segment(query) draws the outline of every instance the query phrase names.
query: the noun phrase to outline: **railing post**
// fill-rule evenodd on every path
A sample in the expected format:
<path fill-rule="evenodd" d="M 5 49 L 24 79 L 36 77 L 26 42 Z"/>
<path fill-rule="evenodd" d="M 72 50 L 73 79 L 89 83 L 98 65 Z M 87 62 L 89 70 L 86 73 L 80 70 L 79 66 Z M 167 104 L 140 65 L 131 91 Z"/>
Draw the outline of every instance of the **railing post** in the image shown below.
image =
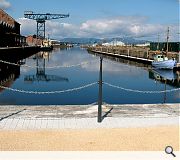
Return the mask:
<path fill-rule="evenodd" d="M 100 58 L 100 65 L 99 80 L 99 90 L 98 105 L 98 122 L 100 123 L 102 120 L 102 82 L 103 84 L 102 79 L 102 62 L 103 58 L 101 56 Z"/>

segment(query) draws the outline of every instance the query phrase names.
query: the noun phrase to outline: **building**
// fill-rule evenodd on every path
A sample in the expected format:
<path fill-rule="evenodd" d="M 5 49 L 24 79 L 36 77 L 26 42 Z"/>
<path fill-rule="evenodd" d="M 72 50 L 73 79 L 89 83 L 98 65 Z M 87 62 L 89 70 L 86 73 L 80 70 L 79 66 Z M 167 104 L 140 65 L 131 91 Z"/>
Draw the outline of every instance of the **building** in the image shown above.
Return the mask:
<path fill-rule="evenodd" d="M 106 43 L 102 43 L 103 46 L 125 46 L 125 43 L 124 43 L 120 41 L 116 41 L 114 42 L 113 40 L 112 42 Z"/>
<path fill-rule="evenodd" d="M 151 42 L 150 45 L 150 50 L 154 51 L 158 50 L 162 51 L 166 51 L 167 49 L 167 43 L 165 42 L 158 42 L 160 43 L 156 42 Z M 168 45 L 168 51 L 171 52 L 179 52 L 180 50 L 180 43 L 178 42 L 169 42 Z"/>
<path fill-rule="evenodd" d="M 20 33 L 20 24 L 17 22 L 10 16 L 4 11 L 1 8 L 0 10 L 0 47 L 12 47 L 21 46 L 21 43 L 25 44 L 25 37 L 21 36 Z"/>
<path fill-rule="evenodd" d="M 41 46 L 43 42 L 43 40 L 39 38 L 38 39 L 36 35 L 29 35 L 28 37 L 27 35 L 26 42 L 28 46 Z"/>
<path fill-rule="evenodd" d="M 141 47 L 146 47 L 150 46 L 150 43 L 145 43 L 143 44 L 137 44 L 134 46 Z"/>

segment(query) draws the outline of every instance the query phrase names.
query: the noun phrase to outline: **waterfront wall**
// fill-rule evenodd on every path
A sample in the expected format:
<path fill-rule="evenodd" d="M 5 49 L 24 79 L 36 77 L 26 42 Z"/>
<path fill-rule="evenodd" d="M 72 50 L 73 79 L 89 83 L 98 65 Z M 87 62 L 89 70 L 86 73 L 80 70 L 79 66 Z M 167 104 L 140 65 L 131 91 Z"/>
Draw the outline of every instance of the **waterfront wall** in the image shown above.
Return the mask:
<path fill-rule="evenodd" d="M 28 46 L 26 47 L 12 47 L 0 48 L 0 60 L 9 60 L 10 62 L 15 61 L 17 61 L 28 57 L 40 51 L 40 47 L 36 46 L 28 47 Z"/>
<path fill-rule="evenodd" d="M 159 52 L 155 51 L 151 51 L 149 48 L 145 47 L 139 47 L 123 46 L 98 46 L 94 47 L 90 46 L 91 47 L 87 47 L 88 51 L 93 51 L 104 52 L 116 54 L 123 55 L 128 57 L 129 56 L 140 58 L 149 59 L 149 60 L 153 60 L 153 56 Z M 179 53 L 175 52 L 169 52 L 167 55 L 167 56 L 169 59 L 174 58 L 178 61 L 179 59 Z"/>

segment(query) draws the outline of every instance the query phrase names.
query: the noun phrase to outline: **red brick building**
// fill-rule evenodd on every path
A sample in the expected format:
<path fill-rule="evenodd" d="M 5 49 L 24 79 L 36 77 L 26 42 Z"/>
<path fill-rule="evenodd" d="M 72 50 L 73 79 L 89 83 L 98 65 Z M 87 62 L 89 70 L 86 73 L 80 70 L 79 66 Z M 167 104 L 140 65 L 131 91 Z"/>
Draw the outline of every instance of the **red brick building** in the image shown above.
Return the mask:
<path fill-rule="evenodd" d="M 6 46 L 10 47 L 21 46 L 21 42 L 23 44 L 25 44 L 25 37 L 21 36 L 20 33 L 20 24 L 17 22 L 10 16 L 4 11 L 1 8 L 0 11 L 0 47 L 8 47 Z"/>
<path fill-rule="evenodd" d="M 37 38 L 36 35 L 32 35 L 34 36 L 31 35 L 29 36 L 27 36 L 26 41 L 27 45 L 30 46 L 38 46 L 42 45 L 42 39 Z"/>

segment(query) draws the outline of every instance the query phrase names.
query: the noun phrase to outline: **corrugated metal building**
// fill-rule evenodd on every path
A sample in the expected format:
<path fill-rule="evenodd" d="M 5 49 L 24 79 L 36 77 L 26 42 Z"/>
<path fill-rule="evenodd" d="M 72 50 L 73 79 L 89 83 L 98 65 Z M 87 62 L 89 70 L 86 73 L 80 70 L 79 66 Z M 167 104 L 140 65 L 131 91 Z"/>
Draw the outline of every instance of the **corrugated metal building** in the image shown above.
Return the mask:
<path fill-rule="evenodd" d="M 165 42 L 160 42 L 159 45 L 159 50 L 158 47 L 158 42 L 151 42 L 150 45 L 150 50 L 154 51 L 158 50 L 162 51 L 166 51 L 167 49 L 167 43 Z M 171 52 L 179 52 L 180 50 L 180 42 L 169 42 L 168 45 L 168 51 Z"/>
<path fill-rule="evenodd" d="M 20 46 L 21 42 L 24 42 L 24 38 L 26 37 L 22 37 L 20 34 L 20 24 L 17 22 L 10 16 L 4 11 L 1 8 L 0 11 L 0 47 L 8 47 L 6 46 L 11 47 Z"/>

